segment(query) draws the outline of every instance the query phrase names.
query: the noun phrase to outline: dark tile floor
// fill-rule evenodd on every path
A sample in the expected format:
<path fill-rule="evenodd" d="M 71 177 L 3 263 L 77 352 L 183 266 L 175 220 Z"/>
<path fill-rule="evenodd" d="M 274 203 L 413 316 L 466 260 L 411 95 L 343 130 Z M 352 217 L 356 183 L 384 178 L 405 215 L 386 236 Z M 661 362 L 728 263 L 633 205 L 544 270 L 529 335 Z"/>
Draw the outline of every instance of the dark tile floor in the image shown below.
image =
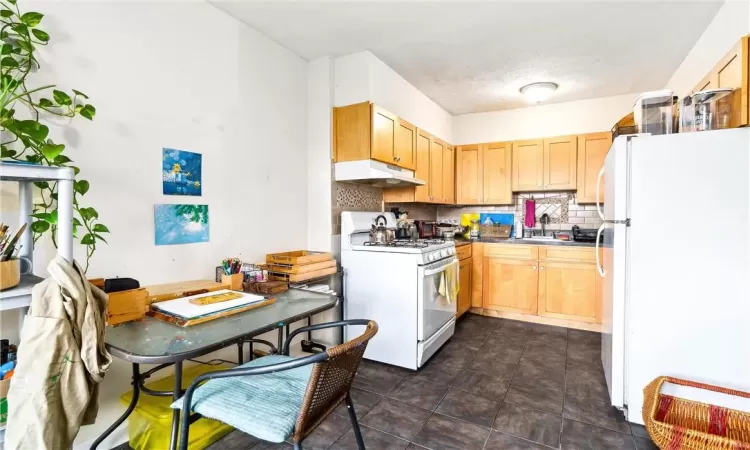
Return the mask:
<path fill-rule="evenodd" d="M 552 448 L 576 450 L 630 449 L 635 450 L 656 449 L 642 426 L 627 423 L 619 412 L 610 407 L 600 359 L 600 335 L 593 333 L 467 314 L 459 323 L 454 337 L 418 372 L 363 360 L 354 383 L 352 395 L 367 449 L 446 450 L 450 449 L 525 450 Z M 356 443 L 345 406 L 341 406 L 302 444 L 305 450 L 333 450 L 356 449 Z M 211 446 L 210 450 L 262 450 L 266 448 L 290 449 L 290 444 L 267 444 L 237 430 Z"/>

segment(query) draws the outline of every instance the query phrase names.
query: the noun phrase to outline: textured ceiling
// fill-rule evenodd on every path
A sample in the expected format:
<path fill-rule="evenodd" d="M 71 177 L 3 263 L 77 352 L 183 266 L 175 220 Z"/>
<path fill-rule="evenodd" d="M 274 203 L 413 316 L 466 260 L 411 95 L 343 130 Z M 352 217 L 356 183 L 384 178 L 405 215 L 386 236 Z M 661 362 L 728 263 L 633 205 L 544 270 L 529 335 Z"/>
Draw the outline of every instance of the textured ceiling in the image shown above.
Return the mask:
<path fill-rule="evenodd" d="M 337 57 L 368 49 L 425 94 L 453 115 L 529 106 L 517 91 L 521 86 L 536 81 L 554 81 L 560 88 L 547 103 L 551 103 L 662 89 L 721 6 L 721 2 L 659 2 L 639 1 L 615 2 L 302 2 L 208 1 L 308 60 L 328 55 Z"/>

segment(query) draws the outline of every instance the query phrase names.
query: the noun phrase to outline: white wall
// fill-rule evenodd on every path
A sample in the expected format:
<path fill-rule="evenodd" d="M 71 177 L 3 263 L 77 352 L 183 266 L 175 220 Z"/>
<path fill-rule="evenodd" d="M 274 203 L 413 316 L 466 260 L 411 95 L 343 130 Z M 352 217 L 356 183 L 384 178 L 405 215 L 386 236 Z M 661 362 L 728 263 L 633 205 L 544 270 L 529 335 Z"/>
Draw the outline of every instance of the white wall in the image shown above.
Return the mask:
<path fill-rule="evenodd" d="M 238 255 L 248 261 L 259 261 L 265 253 L 306 247 L 307 241 L 307 178 L 308 174 L 306 121 L 307 62 L 205 2 L 23 2 L 22 9 L 44 12 L 43 27 L 52 35 L 52 43 L 41 55 L 42 71 L 34 77 L 34 85 L 51 82 L 88 93 L 98 112 L 93 123 L 80 118 L 68 126 L 52 127 L 51 137 L 70 145 L 69 155 L 81 168 L 81 176 L 91 182 L 91 191 L 81 200 L 98 208 L 103 222 L 110 228 L 109 245 L 102 246 L 93 259 L 89 275 L 95 277 L 131 276 L 148 285 L 190 279 L 213 279 L 215 266 L 226 256 Z M 210 243 L 158 247 L 154 245 L 153 209 L 154 203 L 208 203 L 210 218 Z M 163 146 L 203 153 L 203 197 L 162 196 L 161 184 L 161 150 Z M 81 429 L 78 443 L 95 437 L 124 410 L 117 397 L 129 388 L 130 365 L 117 361 L 104 379 L 98 423 Z M 3 216 L 16 216 L 12 186 L 3 186 Z M 15 310 L 4 320 L 2 334 L 14 334 Z M 84 254 L 80 245 L 75 256 L 80 260 Z"/>
<path fill-rule="evenodd" d="M 322 251 L 330 251 L 331 247 L 332 225 L 331 215 L 332 189 L 332 177 L 331 173 L 332 155 L 332 119 L 333 97 L 333 60 L 329 56 L 307 63 L 307 87 L 308 91 L 307 106 L 308 123 L 307 127 L 308 149 L 308 188 L 307 193 L 308 211 L 308 225 L 307 229 L 308 243 L 307 249 Z"/>
<path fill-rule="evenodd" d="M 366 51 L 335 59 L 335 86 L 334 101 L 337 107 L 367 101 L 373 102 L 443 140 L 453 143 L 452 128 L 452 116 L 422 93 L 369 51 Z"/>
<path fill-rule="evenodd" d="M 745 35 L 750 33 L 750 2 L 731 0 L 724 4 L 668 82 L 666 88 L 671 89 L 681 97 L 689 93 L 734 45 Z"/>
<path fill-rule="evenodd" d="M 548 137 L 561 135 L 608 131 L 624 116 L 632 111 L 632 107 L 637 94 L 623 95 L 547 105 L 510 110 L 462 115 L 453 117 L 453 144 L 465 144 Z"/>

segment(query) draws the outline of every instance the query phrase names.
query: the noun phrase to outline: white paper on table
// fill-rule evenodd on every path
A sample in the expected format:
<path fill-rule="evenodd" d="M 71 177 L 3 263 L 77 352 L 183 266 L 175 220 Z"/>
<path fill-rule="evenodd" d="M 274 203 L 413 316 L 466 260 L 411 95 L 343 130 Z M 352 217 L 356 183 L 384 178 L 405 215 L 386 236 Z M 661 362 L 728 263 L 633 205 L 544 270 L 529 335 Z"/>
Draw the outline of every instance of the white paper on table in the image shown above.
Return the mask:
<path fill-rule="evenodd" d="M 201 316 L 222 311 L 233 308 L 263 301 L 267 298 L 258 295 L 224 289 L 206 293 L 155 303 L 151 305 L 154 308 L 168 313 L 190 319 Z M 190 300 L 204 297 L 208 297 L 226 293 L 233 293 L 242 295 L 241 298 L 205 305 L 197 305 L 189 302 Z"/>

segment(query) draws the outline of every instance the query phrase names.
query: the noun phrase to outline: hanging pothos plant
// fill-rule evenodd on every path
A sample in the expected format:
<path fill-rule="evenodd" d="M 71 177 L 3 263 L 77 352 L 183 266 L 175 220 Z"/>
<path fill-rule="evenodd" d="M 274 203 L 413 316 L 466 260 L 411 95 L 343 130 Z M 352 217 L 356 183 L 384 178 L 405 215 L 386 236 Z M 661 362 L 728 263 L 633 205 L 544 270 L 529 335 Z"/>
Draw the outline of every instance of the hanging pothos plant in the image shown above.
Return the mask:
<path fill-rule="evenodd" d="M 57 143 L 48 137 L 50 129 L 40 121 L 40 113 L 70 118 L 81 116 L 92 121 L 97 110 L 90 104 L 86 103 L 88 96 L 73 88 L 70 93 L 60 90 L 53 84 L 37 87 L 27 86 L 27 76 L 41 68 L 36 56 L 38 46 L 45 46 L 50 40 L 49 34 L 38 27 L 44 15 L 37 12 L 21 12 L 15 0 L 0 0 L 0 39 L 2 43 L 0 51 L 0 158 L 50 166 L 73 168 L 77 178 L 74 184 L 74 213 L 73 226 L 74 234 L 77 238 L 82 227 L 84 232 L 79 242 L 86 247 L 86 271 L 99 242 L 106 242 L 102 234 L 110 232 L 108 228 L 100 222 L 97 210 L 83 205 L 81 199 L 89 190 L 89 182 L 78 177 L 80 171 L 64 153 L 66 145 Z M 36 187 L 41 190 L 41 202 L 34 204 L 33 213 L 34 220 L 31 225 L 35 241 L 48 233 L 57 247 L 55 239 L 57 224 L 57 183 L 35 182 Z M 31 114 L 17 114 L 16 108 L 23 110 L 28 109 Z"/>

